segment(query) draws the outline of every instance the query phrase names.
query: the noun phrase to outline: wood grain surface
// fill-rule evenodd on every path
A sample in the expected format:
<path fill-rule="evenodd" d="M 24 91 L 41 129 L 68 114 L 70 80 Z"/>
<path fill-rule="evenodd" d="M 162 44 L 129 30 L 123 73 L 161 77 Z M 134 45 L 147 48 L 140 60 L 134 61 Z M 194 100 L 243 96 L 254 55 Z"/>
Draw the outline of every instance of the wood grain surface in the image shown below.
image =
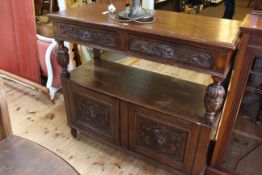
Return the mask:
<path fill-rule="evenodd" d="M 56 175 L 60 174 L 73 175 L 78 175 L 75 169 L 68 164 L 62 159 L 55 154 L 51 152 L 39 145 L 23 138 L 15 136 L 10 136 L 0 142 L 0 163 L 1 161 L 0 170 L 0 174 L 11 175 L 34 175 L 32 174 L 39 175 Z"/>
<path fill-rule="evenodd" d="M 12 135 L 12 129 L 10 121 L 9 113 L 8 109 L 6 96 L 5 93 L 5 89 L 4 84 L 2 79 L 0 77 L 0 140 L 1 140 L 8 136 Z"/>
<path fill-rule="evenodd" d="M 156 17 L 156 22 L 151 24 L 141 25 L 143 24 L 132 23 L 124 24 L 120 22 L 113 20 L 106 15 L 102 15 L 102 11 L 103 12 L 107 10 L 107 6 L 102 4 L 90 4 L 85 6 L 65 11 L 62 11 L 49 15 L 53 19 L 60 17 L 64 18 L 64 20 L 79 20 L 83 23 L 91 23 L 99 25 L 109 25 L 113 27 L 122 29 L 126 30 L 135 31 L 162 36 L 166 36 L 171 38 L 175 38 L 186 39 L 194 42 L 201 43 L 212 43 L 217 46 L 229 48 L 235 48 L 236 40 L 239 34 L 239 28 L 240 22 L 235 20 L 229 20 L 209 17 L 189 15 L 185 14 L 177 13 L 172 13 L 165 11 L 155 11 Z M 117 12 L 123 9 L 122 7 L 118 8 L 117 6 Z"/>
<path fill-rule="evenodd" d="M 131 103 L 137 104 L 143 106 L 184 119 L 198 123 L 202 123 L 205 112 L 203 97 L 204 97 L 206 86 L 201 85 L 178 79 L 138 69 L 125 66 L 100 59 L 96 59 L 91 63 L 81 66 L 70 73 L 70 80 L 64 79 L 64 81 L 72 82 L 76 84 L 80 84 L 88 89 L 115 97 Z M 75 87 L 71 87 L 71 92 L 75 91 Z"/>
<path fill-rule="evenodd" d="M 241 30 L 246 31 L 252 31 L 261 32 L 262 30 L 262 20 L 261 16 L 257 15 L 254 15 L 248 14 L 245 18 L 240 27 L 241 27 Z"/>

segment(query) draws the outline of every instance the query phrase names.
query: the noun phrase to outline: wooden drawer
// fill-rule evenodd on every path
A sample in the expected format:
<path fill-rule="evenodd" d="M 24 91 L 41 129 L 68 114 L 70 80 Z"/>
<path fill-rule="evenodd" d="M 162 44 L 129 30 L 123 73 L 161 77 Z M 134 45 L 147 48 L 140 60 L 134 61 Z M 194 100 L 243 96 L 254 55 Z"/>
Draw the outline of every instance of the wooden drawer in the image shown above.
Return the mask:
<path fill-rule="evenodd" d="M 90 44 L 94 44 L 102 47 L 117 48 L 118 46 L 118 33 L 114 31 L 108 30 L 99 29 L 92 27 L 85 27 L 72 25 L 66 24 L 59 24 L 59 32 L 57 37 L 69 41 L 77 41 L 81 43 Z"/>
<path fill-rule="evenodd" d="M 137 53 L 142 55 L 141 56 L 147 55 L 159 62 L 159 61 L 165 63 L 174 64 L 178 63 L 205 69 L 208 70 L 212 70 L 214 67 L 215 60 L 215 56 L 214 51 L 206 49 L 193 47 L 191 46 L 186 46 L 183 44 L 174 42 L 170 42 L 157 39 L 148 38 L 144 36 L 141 37 L 137 36 L 129 35 L 128 38 L 128 50 L 133 53 Z"/>
<path fill-rule="evenodd" d="M 195 155 L 200 127 L 196 124 L 170 116 L 145 108 L 138 106 L 130 104 L 129 107 L 129 145 L 130 149 L 152 159 L 153 159 L 170 166 L 189 173 L 191 172 L 192 167 Z"/>
<path fill-rule="evenodd" d="M 70 108 L 69 123 L 71 127 L 75 127 L 84 131 L 88 134 L 105 141 L 115 144 L 120 145 L 119 130 L 119 100 L 114 98 L 88 89 L 83 87 L 72 84 L 69 85 L 70 89 L 69 98 Z"/>

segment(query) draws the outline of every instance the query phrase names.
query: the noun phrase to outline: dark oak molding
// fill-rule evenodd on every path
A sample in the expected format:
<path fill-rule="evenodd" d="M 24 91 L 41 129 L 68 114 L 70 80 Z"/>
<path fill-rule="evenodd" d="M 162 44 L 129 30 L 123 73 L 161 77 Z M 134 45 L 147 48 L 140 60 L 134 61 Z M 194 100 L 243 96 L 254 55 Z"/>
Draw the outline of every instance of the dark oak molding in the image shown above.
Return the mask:
<path fill-rule="evenodd" d="M 59 36 L 65 38 L 73 38 L 80 41 L 85 42 L 93 43 L 111 47 L 117 47 L 118 36 L 117 35 L 115 32 L 111 32 L 109 31 L 91 28 L 76 27 L 76 26 L 65 24 L 60 24 L 59 27 L 60 31 Z"/>

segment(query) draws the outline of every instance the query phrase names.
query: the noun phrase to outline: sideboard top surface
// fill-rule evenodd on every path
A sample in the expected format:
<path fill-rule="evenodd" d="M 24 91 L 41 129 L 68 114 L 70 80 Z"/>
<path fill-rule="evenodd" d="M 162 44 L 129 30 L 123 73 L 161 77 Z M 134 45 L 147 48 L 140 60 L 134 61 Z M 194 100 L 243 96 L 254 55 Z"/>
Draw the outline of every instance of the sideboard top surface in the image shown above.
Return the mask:
<path fill-rule="evenodd" d="M 254 15 L 248 14 L 243 21 L 241 25 L 241 30 L 247 30 L 258 31 L 262 31 L 262 16 L 258 15 Z"/>
<path fill-rule="evenodd" d="M 145 106 L 152 109 L 171 115 L 197 123 L 202 123 L 204 117 L 205 111 L 203 98 L 205 93 L 206 86 L 167 76 L 118 64 L 103 60 L 95 60 L 87 64 L 81 66 L 71 72 L 70 78 L 65 80 L 74 82 L 89 89 L 112 96 L 119 99 L 139 105 Z"/>
<path fill-rule="evenodd" d="M 156 23 L 147 24 L 129 23 L 124 24 L 115 20 L 111 19 L 108 15 L 104 15 L 101 13 L 107 10 L 107 6 L 99 4 L 90 4 L 85 6 L 71 9 L 50 14 L 49 17 L 53 20 L 59 19 L 60 21 L 66 20 L 74 23 L 79 22 L 83 24 L 88 24 L 111 27 L 119 29 L 140 32 L 144 34 L 150 34 L 172 38 L 190 41 L 197 43 L 204 44 L 230 49 L 235 49 L 237 45 L 238 41 L 237 41 L 240 32 L 239 27 L 241 23 L 240 21 L 215 18 L 211 17 L 191 15 L 165 11 L 155 10 L 156 18 Z M 120 7 L 117 8 L 118 11 L 124 9 Z"/>

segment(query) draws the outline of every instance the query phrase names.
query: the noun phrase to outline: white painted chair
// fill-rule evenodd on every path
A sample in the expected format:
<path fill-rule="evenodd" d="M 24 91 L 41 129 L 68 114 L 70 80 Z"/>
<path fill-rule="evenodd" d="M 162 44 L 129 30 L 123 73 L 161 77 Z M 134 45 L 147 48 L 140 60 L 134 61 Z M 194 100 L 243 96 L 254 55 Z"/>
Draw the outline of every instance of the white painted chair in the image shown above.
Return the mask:
<path fill-rule="evenodd" d="M 56 61 L 52 61 L 52 53 L 54 56 L 54 50 L 57 46 L 57 44 L 55 40 L 51 38 L 44 37 L 40 35 L 37 35 L 37 40 L 48 44 L 48 46 L 46 50 L 45 51 L 44 58 L 44 62 L 41 60 L 40 61 L 41 70 L 45 72 L 46 70 L 47 74 L 47 80 L 46 87 L 49 89 L 50 99 L 53 100 L 57 91 L 61 88 L 61 85 L 57 86 L 59 85 L 54 86 L 54 81 L 60 81 L 60 79 L 58 80 L 59 75 L 56 75 L 55 77 L 54 70 L 54 65 L 51 64 L 55 62 Z M 68 71 L 71 71 L 73 68 L 73 62 L 71 58 L 68 67 Z M 67 42 L 65 42 L 65 46 L 69 48 L 69 43 Z M 43 59 L 41 56 L 39 56 L 39 60 L 40 59 Z M 43 48 L 41 51 L 44 51 Z M 40 53 L 38 54 L 41 55 Z M 40 52 L 40 48 L 39 51 Z M 47 67 L 44 67 L 45 66 Z"/>

